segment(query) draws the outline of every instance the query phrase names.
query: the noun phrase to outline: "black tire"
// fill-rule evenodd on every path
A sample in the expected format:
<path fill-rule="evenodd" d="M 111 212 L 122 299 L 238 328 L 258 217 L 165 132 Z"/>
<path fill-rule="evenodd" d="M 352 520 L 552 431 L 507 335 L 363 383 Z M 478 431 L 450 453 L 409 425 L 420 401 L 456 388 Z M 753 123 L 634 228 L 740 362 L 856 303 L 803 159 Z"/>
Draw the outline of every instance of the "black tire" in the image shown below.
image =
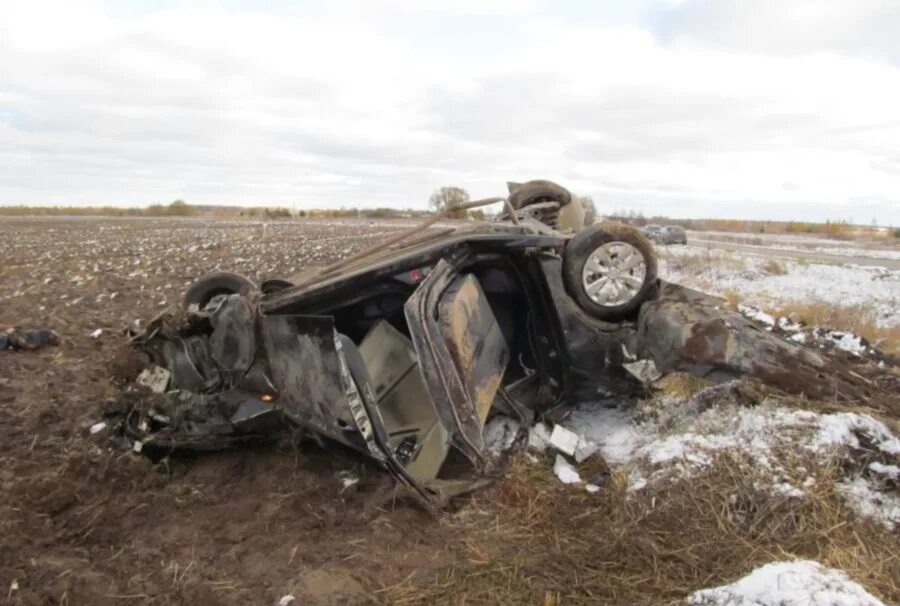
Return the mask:
<path fill-rule="evenodd" d="M 509 195 L 509 200 L 513 208 L 517 210 L 538 202 L 554 201 L 559 203 L 561 207 L 570 203 L 572 199 L 571 193 L 563 187 L 550 181 L 544 180 L 532 180 L 520 185 Z"/>
<path fill-rule="evenodd" d="M 199 309 L 203 309 L 212 298 L 221 294 L 245 294 L 256 290 L 256 285 L 246 277 L 228 272 L 212 272 L 193 282 L 187 289 L 182 301 L 182 306 L 186 309 L 195 304 Z"/>
<path fill-rule="evenodd" d="M 602 224 L 589 227 L 570 239 L 565 248 L 563 257 L 563 277 L 566 288 L 569 294 L 585 312 L 598 319 L 606 321 L 619 321 L 634 317 L 643 303 L 657 295 L 657 260 L 651 242 L 637 230 L 626 225 L 612 224 Z M 604 306 L 593 301 L 585 291 L 582 281 L 582 274 L 585 264 L 592 253 L 601 246 L 613 242 L 624 242 L 634 247 L 643 257 L 646 269 L 643 281 L 634 296 L 626 302 L 616 306 Z"/>
<path fill-rule="evenodd" d="M 261 292 L 264 294 L 268 294 L 280 291 L 293 286 L 293 283 L 283 279 L 277 278 L 272 278 L 261 283 Z"/>

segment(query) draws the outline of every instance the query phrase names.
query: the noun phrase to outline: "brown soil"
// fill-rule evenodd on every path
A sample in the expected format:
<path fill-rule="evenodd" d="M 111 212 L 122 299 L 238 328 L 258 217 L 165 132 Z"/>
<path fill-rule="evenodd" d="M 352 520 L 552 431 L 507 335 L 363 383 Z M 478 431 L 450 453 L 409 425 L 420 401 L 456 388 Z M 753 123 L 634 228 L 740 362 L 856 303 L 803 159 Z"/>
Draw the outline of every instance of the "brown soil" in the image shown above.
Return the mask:
<path fill-rule="evenodd" d="M 361 224 L 308 223 L 299 228 L 270 224 L 262 241 L 259 225 L 184 221 L 43 219 L 6 222 L 0 250 L 0 326 L 53 327 L 64 338 L 61 346 L 34 352 L 0 352 L 0 577 L 0 599 L 15 604 L 271 604 L 290 593 L 303 605 L 382 602 L 372 589 L 422 574 L 450 559 L 442 527 L 426 514 L 407 506 L 393 507 L 379 472 L 344 452 L 327 452 L 314 445 L 272 444 L 153 464 L 146 459 L 89 437 L 89 426 L 100 420 L 103 403 L 115 393 L 114 375 L 130 372 L 118 364 L 125 340 L 123 329 L 137 318 L 146 320 L 179 296 L 186 282 L 213 269 L 240 271 L 255 279 L 289 274 L 310 264 L 322 264 L 373 243 L 391 228 Z M 350 469 L 364 478 L 359 486 L 343 489 L 337 473 Z M 98 327 L 104 332 L 97 340 L 89 336 Z"/>
<path fill-rule="evenodd" d="M 115 390 L 112 373 L 129 374 L 118 362 L 125 340 L 122 329 L 139 318 L 145 321 L 179 297 L 187 282 L 210 270 L 238 271 L 256 280 L 285 275 L 356 252 L 396 228 L 382 224 L 317 222 L 268 225 L 264 238 L 259 224 L 189 220 L 107 219 L 5 219 L 0 240 L 0 326 L 51 327 L 62 335 L 62 345 L 35 352 L 0 352 L 0 599 L 12 604 L 273 604 L 289 593 L 302 605 L 378 603 L 589 603 L 626 604 L 672 602 L 697 588 L 732 579 L 749 565 L 795 554 L 868 574 L 860 580 L 889 600 L 898 600 L 897 540 L 867 524 L 857 525 L 837 503 L 819 529 L 813 513 L 793 512 L 803 523 L 786 538 L 763 543 L 743 529 L 726 527 L 728 541 L 715 548 L 716 515 L 729 487 L 703 492 L 702 486 L 670 497 L 670 505 L 645 518 L 615 487 L 599 501 L 554 482 L 548 464 L 516 468 L 507 480 L 436 518 L 395 500 L 383 474 L 349 453 L 285 441 L 189 458 L 169 459 L 157 464 L 88 435 Z M 690 534 L 714 533 L 692 547 L 676 518 L 690 520 Z M 344 489 L 337 473 L 349 470 L 363 478 L 357 486 Z M 96 328 L 104 329 L 99 339 L 89 337 Z M 766 513 L 778 521 L 785 511 Z"/>

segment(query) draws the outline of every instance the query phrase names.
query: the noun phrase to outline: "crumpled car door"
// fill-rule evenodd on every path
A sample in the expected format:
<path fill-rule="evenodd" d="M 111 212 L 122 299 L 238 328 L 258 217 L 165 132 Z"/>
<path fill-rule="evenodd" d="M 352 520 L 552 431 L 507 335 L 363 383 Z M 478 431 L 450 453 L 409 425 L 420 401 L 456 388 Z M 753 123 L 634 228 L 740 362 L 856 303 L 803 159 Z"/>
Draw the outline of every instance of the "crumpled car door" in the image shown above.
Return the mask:
<path fill-rule="evenodd" d="M 451 435 L 453 444 L 480 470 L 487 462 L 482 435 L 484 424 L 499 388 L 510 356 L 510 351 L 488 302 L 475 277 L 471 275 L 460 276 L 451 264 L 441 260 L 406 303 L 405 311 L 420 366 L 439 417 Z"/>

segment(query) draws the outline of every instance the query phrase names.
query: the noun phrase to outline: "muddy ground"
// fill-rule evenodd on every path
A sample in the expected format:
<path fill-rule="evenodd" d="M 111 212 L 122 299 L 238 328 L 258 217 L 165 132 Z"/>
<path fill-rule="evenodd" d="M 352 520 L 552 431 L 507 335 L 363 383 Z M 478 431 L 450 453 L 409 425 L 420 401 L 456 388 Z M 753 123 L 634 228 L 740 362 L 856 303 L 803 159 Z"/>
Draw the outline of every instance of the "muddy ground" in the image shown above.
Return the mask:
<path fill-rule="evenodd" d="M 355 252 L 403 226 L 361 222 L 315 222 L 268 225 L 187 220 L 45 219 L 3 220 L 0 241 L 0 326 L 50 327 L 62 335 L 62 345 L 37 352 L 0 352 L 0 600 L 15 604 L 274 604 L 287 593 L 296 596 L 298 605 L 418 602 L 487 603 L 666 603 L 679 600 L 688 591 L 727 577 L 748 563 L 746 555 L 730 559 L 716 551 L 708 566 L 671 557 L 672 577 L 654 579 L 648 568 L 659 566 L 658 534 L 645 539 L 629 530 L 630 565 L 608 539 L 583 537 L 573 552 L 597 554 L 581 571 L 559 566 L 569 548 L 545 537 L 524 560 L 498 542 L 497 536 L 526 543 L 539 531 L 528 526 L 528 511 L 545 518 L 571 505 L 602 524 L 608 512 L 622 512 L 613 500 L 588 502 L 554 483 L 548 466 L 541 466 L 541 490 L 529 488 L 528 472 L 516 471 L 510 479 L 437 518 L 394 500 L 382 474 L 348 453 L 290 441 L 152 464 L 145 458 L 110 447 L 88 435 L 105 402 L 116 393 L 108 370 L 121 356 L 125 328 L 139 318 L 145 321 L 177 300 L 187 282 L 212 269 L 236 271 L 257 279 L 281 276 Z M 816 556 L 821 546 L 798 537 L 792 551 Z M 359 485 L 345 489 L 338 474 L 349 469 L 363 478 Z M 514 517 L 522 526 L 506 536 L 498 533 L 502 521 Z M 650 517 L 635 528 L 655 530 L 672 522 Z"/>
<path fill-rule="evenodd" d="M 146 319 L 179 297 L 186 282 L 212 269 L 234 270 L 258 278 L 286 275 L 313 264 L 321 264 L 368 245 L 396 227 L 361 224 L 309 224 L 293 227 L 228 224 L 190 221 L 42 219 L 4 222 L 0 244 L 0 325 L 50 327 L 62 334 L 62 346 L 32 353 L 0 352 L 0 601 L 9 596 L 14 604 L 119 604 L 123 603 L 268 604 L 289 593 L 314 597 L 309 603 L 379 601 L 373 590 L 441 564 L 449 557 L 442 527 L 414 508 L 392 508 L 380 498 L 379 473 L 371 472 L 373 485 L 344 491 L 336 474 L 344 469 L 367 473 L 353 457 L 329 455 L 314 445 L 274 444 L 152 466 L 146 459 L 117 451 L 88 438 L 88 427 L 100 419 L 101 404 L 114 393 L 108 368 L 125 341 L 123 329 L 137 319 Z M 98 339 L 89 335 L 98 328 L 104 331 Z"/>

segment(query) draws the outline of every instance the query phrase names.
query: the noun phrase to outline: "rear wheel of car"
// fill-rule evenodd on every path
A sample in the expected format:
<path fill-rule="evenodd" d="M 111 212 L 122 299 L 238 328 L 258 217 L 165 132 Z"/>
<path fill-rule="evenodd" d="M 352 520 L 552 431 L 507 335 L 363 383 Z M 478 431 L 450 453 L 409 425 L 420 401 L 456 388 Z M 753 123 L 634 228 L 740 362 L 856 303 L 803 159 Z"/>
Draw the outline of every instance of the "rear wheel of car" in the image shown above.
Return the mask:
<path fill-rule="evenodd" d="M 652 244 L 638 230 L 622 225 L 598 225 L 587 228 L 569 241 L 564 251 L 563 276 L 567 290 L 583 310 L 598 319 L 609 321 L 623 320 L 633 316 L 643 302 L 653 297 L 656 291 L 657 263 Z"/>
<path fill-rule="evenodd" d="M 262 282 L 260 288 L 261 292 L 264 294 L 268 294 L 280 291 L 293 286 L 292 282 L 278 278 L 273 278 Z"/>
<path fill-rule="evenodd" d="M 223 294 L 244 294 L 256 290 L 256 285 L 249 279 L 238 274 L 227 272 L 212 272 L 202 277 L 191 284 L 186 291 L 182 301 L 183 308 L 187 309 L 194 305 L 201 309 L 215 296 Z"/>
<path fill-rule="evenodd" d="M 531 180 L 520 185 L 509 195 L 509 201 L 514 209 L 518 210 L 535 203 L 544 202 L 558 202 L 561 207 L 570 203 L 572 198 L 571 193 L 563 187 L 553 182 L 545 180 Z"/>

